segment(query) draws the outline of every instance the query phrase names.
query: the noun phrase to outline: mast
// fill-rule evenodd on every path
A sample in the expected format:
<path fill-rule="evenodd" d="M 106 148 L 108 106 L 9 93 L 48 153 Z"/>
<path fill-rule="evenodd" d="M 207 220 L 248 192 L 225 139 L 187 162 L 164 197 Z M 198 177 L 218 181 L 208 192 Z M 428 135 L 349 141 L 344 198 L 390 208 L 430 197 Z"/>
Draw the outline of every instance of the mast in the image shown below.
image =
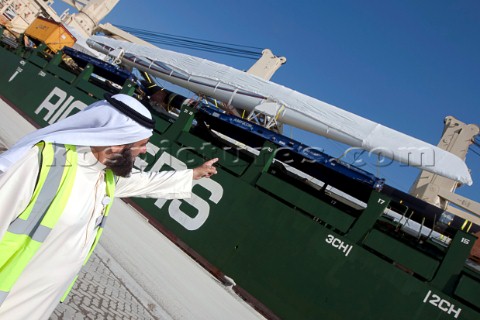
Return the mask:
<path fill-rule="evenodd" d="M 87 44 L 93 49 L 112 57 L 128 67 L 133 67 L 176 85 L 186 88 L 200 96 L 206 96 L 223 102 L 229 109 L 238 113 L 235 108 L 245 110 L 245 112 L 260 111 L 262 115 L 259 120 L 267 124 L 269 128 L 278 124 L 286 124 L 365 150 L 384 155 L 394 160 L 437 173 L 469 185 L 473 182 L 465 162 L 457 156 L 430 144 L 377 123 L 299 92 L 234 68 L 208 60 L 159 48 L 152 48 L 99 36 L 93 36 L 87 40 Z"/>

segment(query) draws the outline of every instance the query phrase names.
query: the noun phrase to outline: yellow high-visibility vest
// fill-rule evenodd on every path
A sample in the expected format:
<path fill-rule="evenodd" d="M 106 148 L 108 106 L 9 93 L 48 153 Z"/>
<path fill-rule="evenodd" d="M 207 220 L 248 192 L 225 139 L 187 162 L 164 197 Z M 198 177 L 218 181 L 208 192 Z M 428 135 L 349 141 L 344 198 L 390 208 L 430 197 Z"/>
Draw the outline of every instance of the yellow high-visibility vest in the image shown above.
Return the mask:
<path fill-rule="evenodd" d="M 11 223 L 0 242 L 0 306 L 8 294 L 23 271 L 56 224 L 64 210 L 70 196 L 76 174 L 78 157 L 75 146 L 47 143 L 42 141 L 37 144 L 41 161 L 36 185 L 31 199 L 25 210 Z M 106 186 L 106 194 L 112 200 L 105 206 L 102 223 L 98 227 L 96 237 L 85 261 L 90 257 L 101 236 L 107 215 L 112 204 L 115 186 L 114 176 L 111 170 L 107 169 L 105 174 Z"/>

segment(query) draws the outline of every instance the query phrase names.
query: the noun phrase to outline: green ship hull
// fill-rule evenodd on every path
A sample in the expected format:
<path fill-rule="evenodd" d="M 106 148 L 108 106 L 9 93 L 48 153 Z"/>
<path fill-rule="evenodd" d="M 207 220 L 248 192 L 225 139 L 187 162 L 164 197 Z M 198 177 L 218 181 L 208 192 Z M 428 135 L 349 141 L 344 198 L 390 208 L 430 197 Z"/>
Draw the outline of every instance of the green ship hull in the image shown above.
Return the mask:
<path fill-rule="evenodd" d="M 461 230 L 452 232 L 449 247 L 428 239 L 412 237 L 404 233 L 398 224 L 382 215 L 386 209 L 399 209 L 398 200 L 386 191 L 357 184 L 346 177 L 339 177 L 337 189 L 354 185 L 366 204 L 366 208 L 359 208 L 303 181 L 302 177 L 288 172 L 274 160 L 276 145 L 264 140 L 259 154 L 228 148 L 227 142 L 212 138 L 196 126 L 201 116 L 197 109 L 184 106 L 176 120 L 156 114 L 157 125 L 147 156 L 138 166 L 146 166 L 147 170 L 177 169 L 185 166 L 192 167 L 207 158 L 219 157 L 218 174 L 212 179 L 203 179 L 194 185 L 192 199 L 167 201 L 154 199 L 129 199 L 130 203 L 148 218 L 151 223 L 223 282 L 235 281 L 233 289 L 268 318 L 295 319 L 480 319 L 480 273 L 474 264 L 466 262 L 476 237 Z M 103 97 L 106 90 L 92 74 L 95 68 L 89 64 L 78 74 L 61 67 L 61 52 L 49 60 L 37 53 L 0 47 L 0 98 L 37 127 L 42 127 L 54 122 Z M 133 95 L 135 84 L 127 79 L 120 91 Z"/>

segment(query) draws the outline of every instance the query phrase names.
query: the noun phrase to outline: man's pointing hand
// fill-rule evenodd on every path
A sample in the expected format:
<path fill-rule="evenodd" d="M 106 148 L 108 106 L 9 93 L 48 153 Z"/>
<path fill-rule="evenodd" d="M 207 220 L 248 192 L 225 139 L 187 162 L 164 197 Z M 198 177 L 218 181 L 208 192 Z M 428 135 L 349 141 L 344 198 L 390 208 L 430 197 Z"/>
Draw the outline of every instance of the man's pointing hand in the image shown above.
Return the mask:
<path fill-rule="evenodd" d="M 196 180 L 203 178 L 208 178 L 217 173 L 217 169 L 212 165 L 217 162 L 219 158 L 215 158 L 205 162 L 205 163 L 198 167 L 193 169 L 193 179 Z"/>

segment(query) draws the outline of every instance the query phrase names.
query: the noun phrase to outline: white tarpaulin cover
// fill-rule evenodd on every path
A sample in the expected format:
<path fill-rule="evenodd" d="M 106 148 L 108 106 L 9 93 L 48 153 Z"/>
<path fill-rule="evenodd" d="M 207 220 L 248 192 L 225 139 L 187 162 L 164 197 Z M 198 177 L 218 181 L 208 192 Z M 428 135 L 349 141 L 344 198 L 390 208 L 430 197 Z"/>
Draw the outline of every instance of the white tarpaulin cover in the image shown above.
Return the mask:
<path fill-rule="evenodd" d="M 263 102 L 274 102 L 283 107 L 277 116 L 279 121 L 353 146 L 384 155 L 400 162 L 447 177 L 465 184 L 471 185 L 472 181 L 468 168 L 463 160 L 450 153 L 430 144 L 311 97 L 283 86 L 225 65 L 219 64 L 208 60 L 158 48 L 152 48 L 99 36 L 93 36 L 86 42 L 93 48 L 106 53 L 112 49 L 123 49 L 125 53 L 123 62 L 134 66 L 161 78 L 199 93 L 211 96 L 235 107 L 251 110 Z"/>

